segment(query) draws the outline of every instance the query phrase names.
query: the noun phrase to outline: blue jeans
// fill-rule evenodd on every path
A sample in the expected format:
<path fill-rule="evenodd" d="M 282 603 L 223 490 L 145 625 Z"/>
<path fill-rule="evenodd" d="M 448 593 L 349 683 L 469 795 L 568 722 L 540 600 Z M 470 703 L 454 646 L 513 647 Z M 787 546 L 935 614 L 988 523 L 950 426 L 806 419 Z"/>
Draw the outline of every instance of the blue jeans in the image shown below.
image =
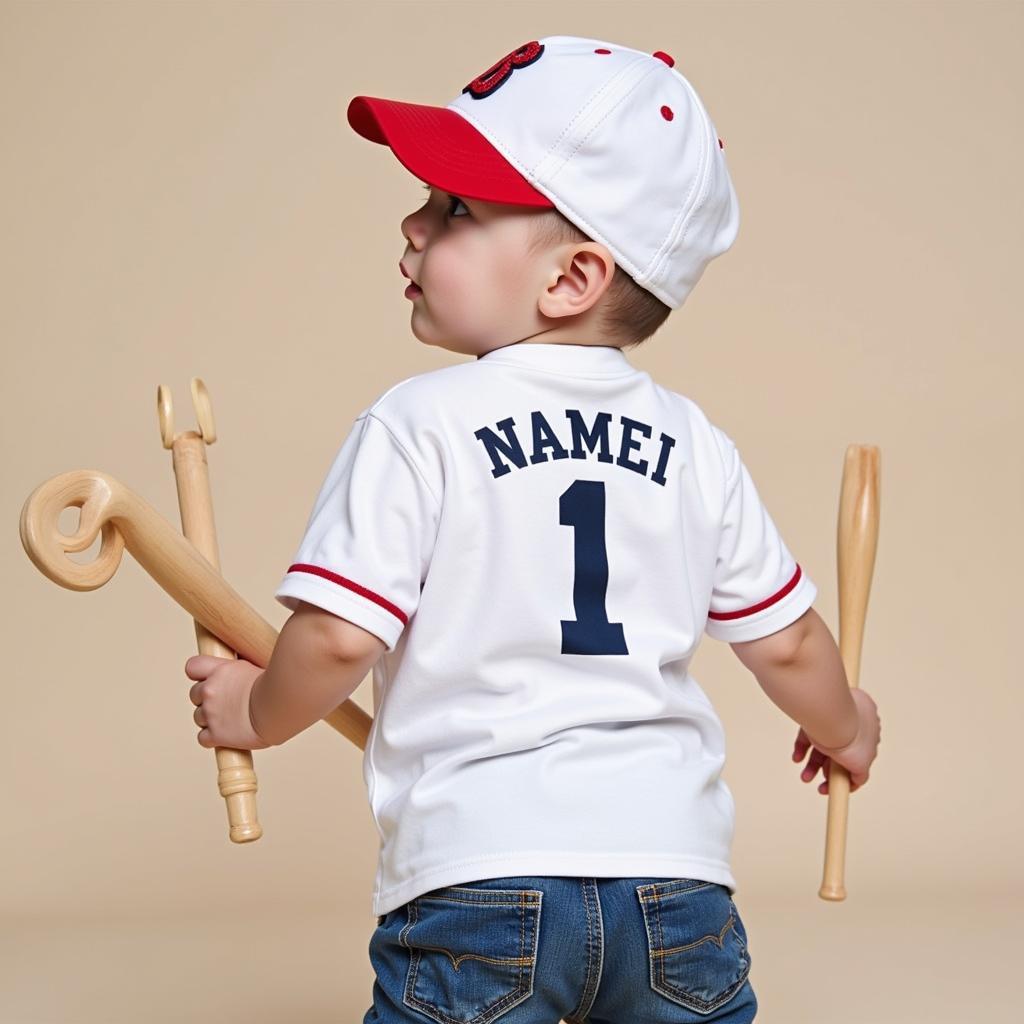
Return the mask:
<path fill-rule="evenodd" d="M 362 1024 L 435 1021 L 444 1024 L 556 1024 L 563 1020 L 571 1024 L 746 1024 L 754 1019 L 758 1003 L 748 978 L 751 962 L 744 926 L 726 885 L 696 879 L 509 876 L 468 882 L 432 890 L 381 916 L 368 948 L 374 970 L 373 1003 Z"/>

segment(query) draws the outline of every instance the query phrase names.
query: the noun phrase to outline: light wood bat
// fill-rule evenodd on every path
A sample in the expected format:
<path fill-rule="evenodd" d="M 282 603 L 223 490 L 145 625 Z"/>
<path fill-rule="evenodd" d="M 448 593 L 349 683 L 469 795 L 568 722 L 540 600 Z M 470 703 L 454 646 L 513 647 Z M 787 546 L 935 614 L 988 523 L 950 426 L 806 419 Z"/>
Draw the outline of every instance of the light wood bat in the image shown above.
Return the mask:
<path fill-rule="evenodd" d="M 879 526 L 880 451 L 876 445 L 848 445 L 844 459 L 837 532 L 839 603 L 839 648 L 850 687 L 855 689 L 859 683 L 860 662 L 867 608 L 874 566 Z M 850 785 L 849 772 L 831 760 L 828 777 L 828 801 L 824 869 L 819 895 L 824 900 L 841 901 L 847 896 L 844 882 L 846 839 Z"/>

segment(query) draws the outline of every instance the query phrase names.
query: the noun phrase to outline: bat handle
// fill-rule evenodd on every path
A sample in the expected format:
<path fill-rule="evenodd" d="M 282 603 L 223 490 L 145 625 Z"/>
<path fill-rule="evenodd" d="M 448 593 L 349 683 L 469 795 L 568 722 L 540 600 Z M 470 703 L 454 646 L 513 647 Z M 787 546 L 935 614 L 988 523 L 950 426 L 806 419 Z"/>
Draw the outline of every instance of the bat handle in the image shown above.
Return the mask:
<path fill-rule="evenodd" d="M 826 828 L 825 855 L 822 881 L 818 893 L 820 898 L 830 901 L 843 901 L 847 895 L 844 882 L 845 868 L 845 858 L 850 782 L 849 773 L 839 765 L 832 761 L 828 774 L 828 806 Z"/>
<path fill-rule="evenodd" d="M 232 842 L 242 844 L 261 838 L 262 828 L 257 819 L 255 796 L 257 783 L 250 751 L 227 748 L 215 748 L 218 771 L 218 785 L 220 793 L 225 801 L 229 824 L 229 837 Z"/>
<path fill-rule="evenodd" d="M 862 642 L 878 538 L 880 455 L 878 446 L 849 444 L 845 456 L 841 490 L 837 541 L 839 596 L 839 649 L 850 688 L 858 687 Z M 841 766 L 831 760 L 828 777 L 828 805 L 824 865 L 819 897 L 831 901 L 843 901 L 847 895 L 844 880 L 850 774 Z"/>
<path fill-rule="evenodd" d="M 217 781 L 219 791 L 225 802 L 229 826 L 229 837 L 232 842 L 243 843 L 257 840 L 262 834 L 262 828 L 258 821 L 255 795 L 258 787 L 251 751 L 222 747 L 215 747 L 215 757 L 218 770 Z M 228 658 L 235 657 L 235 653 L 196 622 L 198 653 Z"/>

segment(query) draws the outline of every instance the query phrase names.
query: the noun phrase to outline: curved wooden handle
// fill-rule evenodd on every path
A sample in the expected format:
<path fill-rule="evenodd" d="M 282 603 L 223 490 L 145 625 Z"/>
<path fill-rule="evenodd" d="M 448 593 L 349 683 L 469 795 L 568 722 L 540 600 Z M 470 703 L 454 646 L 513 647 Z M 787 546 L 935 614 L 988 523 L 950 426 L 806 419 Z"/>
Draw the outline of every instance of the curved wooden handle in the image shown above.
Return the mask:
<path fill-rule="evenodd" d="M 109 475 L 97 470 L 73 470 L 53 477 L 39 485 L 26 500 L 20 517 L 20 536 L 25 551 L 37 568 L 56 584 L 75 591 L 95 590 L 115 574 L 125 546 L 153 579 L 195 620 L 244 658 L 263 668 L 268 664 L 279 634 L 211 566 L 204 556 L 177 529 L 134 492 Z M 357 746 L 364 750 L 373 718 L 348 699 L 323 719 Z M 74 533 L 68 536 L 59 530 L 59 516 L 67 506 L 80 508 L 80 521 Z M 95 541 L 98 534 L 102 535 L 100 550 L 94 561 L 82 565 L 66 557 L 68 553 L 87 550 Z"/>
<path fill-rule="evenodd" d="M 878 539 L 880 490 L 880 451 L 876 445 L 848 445 L 845 457 L 841 489 L 837 541 L 839 596 L 839 648 L 850 687 L 858 687 L 862 643 Z M 832 760 L 828 777 L 828 803 L 824 867 L 819 897 L 831 901 L 842 901 L 846 896 L 844 877 L 850 779 L 847 771 Z"/>

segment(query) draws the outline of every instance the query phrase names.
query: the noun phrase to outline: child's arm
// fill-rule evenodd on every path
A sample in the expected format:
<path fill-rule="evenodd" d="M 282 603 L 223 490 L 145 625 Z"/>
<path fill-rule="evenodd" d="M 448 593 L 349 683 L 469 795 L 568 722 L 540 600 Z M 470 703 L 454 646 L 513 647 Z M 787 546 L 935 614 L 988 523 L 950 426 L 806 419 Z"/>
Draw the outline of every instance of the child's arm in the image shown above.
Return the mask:
<path fill-rule="evenodd" d="M 743 664 L 754 674 L 763 690 L 776 705 L 802 727 L 794 757 L 800 759 L 806 749 L 805 736 L 820 752 L 808 764 L 812 777 L 826 757 L 831 757 L 850 771 L 853 789 L 867 781 L 869 766 L 877 754 L 880 731 L 880 723 L 874 701 L 862 690 L 851 691 L 839 650 L 827 626 L 813 608 L 809 608 L 802 616 L 783 629 L 761 638 L 729 645 Z"/>
<path fill-rule="evenodd" d="M 858 717 L 839 650 L 827 626 L 812 607 L 784 629 L 761 638 L 729 645 L 740 660 L 754 675 L 769 698 L 812 737 L 831 747 L 842 747 L 854 738 L 858 727 Z"/>
<path fill-rule="evenodd" d="M 267 668 L 254 682 L 249 701 L 249 713 L 252 726 L 262 739 L 270 745 L 282 744 L 324 717 L 354 692 L 387 647 L 382 640 L 365 629 L 307 602 L 300 602 L 297 609 L 286 622 L 280 633 Z"/>
<path fill-rule="evenodd" d="M 383 641 L 372 632 L 312 604 L 297 599 L 291 618 L 284 625 L 265 671 L 243 658 L 194 655 L 185 662 L 185 674 L 198 682 L 189 690 L 189 698 L 196 708 L 192 718 L 201 727 L 197 740 L 201 746 L 255 749 L 281 744 L 322 718 L 350 696 L 387 647 Z"/>

